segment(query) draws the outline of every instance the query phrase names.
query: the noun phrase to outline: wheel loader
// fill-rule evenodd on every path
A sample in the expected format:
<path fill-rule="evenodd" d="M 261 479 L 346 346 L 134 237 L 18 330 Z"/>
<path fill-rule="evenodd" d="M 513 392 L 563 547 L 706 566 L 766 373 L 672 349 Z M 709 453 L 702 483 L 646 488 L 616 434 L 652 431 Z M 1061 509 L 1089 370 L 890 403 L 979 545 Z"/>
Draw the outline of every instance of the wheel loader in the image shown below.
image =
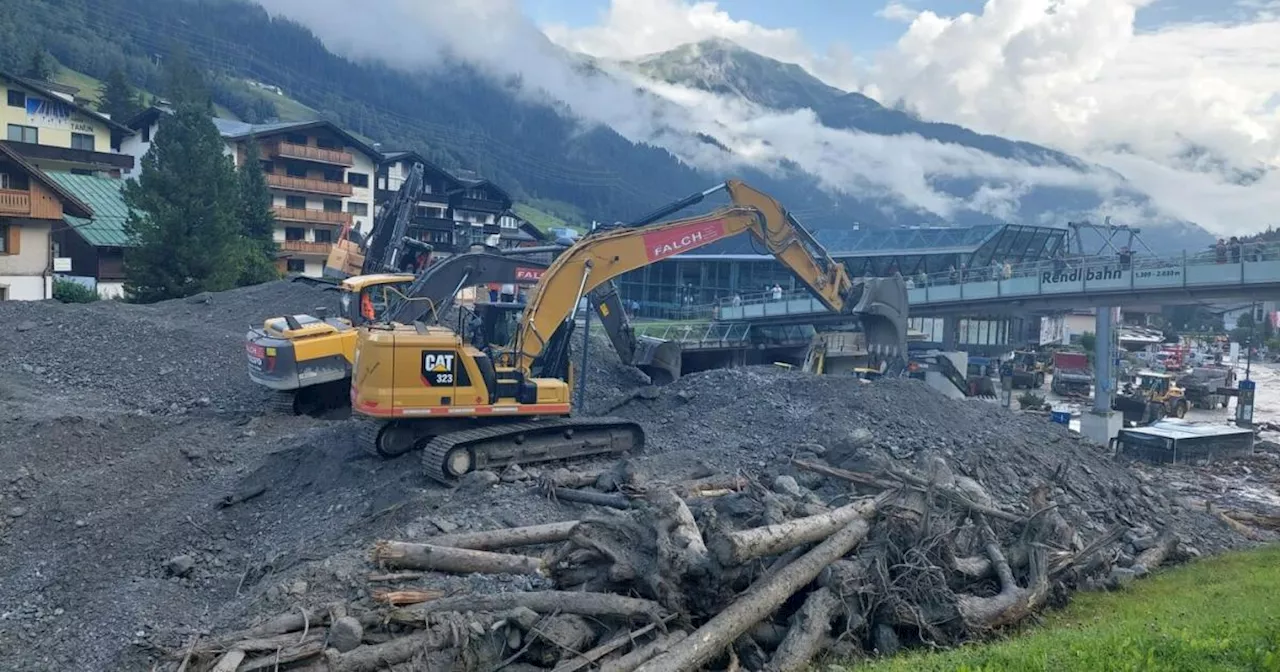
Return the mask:
<path fill-rule="evenodd" d="M 747 232 L 789 269 L 833 312 L 859 315 L 870 352 L 885 359 L 905 357 L 907 296 L 902 276 L 855 281 L 777 201 L 735 179 L 664 207 L 639 222 L 595 231 L 561 253 L 533 288 L 508 348 L 486 351 L 474 346 L 455 330 L 423 323 L 402 324 L 381 320 L 357 331 L 351 391 L 353 413 L 366 419 L 360 441 L 369 452 L 392 457 L 420 447 L 423 469 L 430 478 L 448 484 L 471 470 L 642 450 L 646 439 L 640 424 L 627 419 L 570 417 L 574 375 L 568 358 L 575 315 L 582 298 L 626 272 Z M 697 217 L 654 223 L 721 190 L 727 190 L 733 205 Z"/>
<path fill-rule="evenodd" d="M 1134 383 L 1126 383 L 1120 394 L 1115 395 L 1111 409 L 1122 412 L 1125 423 L 1142 426 L 1149 425 L 1166 417 L 1184 418 L 1190 409 L 1191 404 L 1185 397 L 1184 391 L 1177 383 L 1173 375 L 1163 372 L 1146 370 L 1137 372 Z"/>

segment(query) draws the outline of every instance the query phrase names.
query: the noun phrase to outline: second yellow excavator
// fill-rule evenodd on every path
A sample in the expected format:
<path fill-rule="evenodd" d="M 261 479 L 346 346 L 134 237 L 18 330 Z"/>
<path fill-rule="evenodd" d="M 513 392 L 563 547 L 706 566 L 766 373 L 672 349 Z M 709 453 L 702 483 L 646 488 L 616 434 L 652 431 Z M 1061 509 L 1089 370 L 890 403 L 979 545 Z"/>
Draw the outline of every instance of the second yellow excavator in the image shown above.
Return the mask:
<path fill-rule="evenodd" d="M 739 181 L 732 180 L 664 207 L 635 225 L 620 225 L 589 235 L 559 255 L 531 291 L 510 349 L 490 354 L 471 345 L 453 330 L 421 324 L 378 323 L 360 331 L 353 359 L 352 411 L 368 419 L 361 439 L 369 449 L 390 457 L 421 446 L 424 471 L 430 478 L 447 483 L 472 470 L 643 449 L 645 436 L 639 424 L 626 419 L 570 417 L 572 376 L 568 347 L 576 310 L 584 296 L 622 274 L 742 233 L 749 233 L 798 277 L 830 311 L 858 314 L 870 350 L 884 358 L 906 357 L 906 284 L 900 276 L 853 281 L 842 264 L 831 257 L 777 201 Z M 691 218 L 652 223 L 721 190 L 727 190 L 733 205 Z"/>

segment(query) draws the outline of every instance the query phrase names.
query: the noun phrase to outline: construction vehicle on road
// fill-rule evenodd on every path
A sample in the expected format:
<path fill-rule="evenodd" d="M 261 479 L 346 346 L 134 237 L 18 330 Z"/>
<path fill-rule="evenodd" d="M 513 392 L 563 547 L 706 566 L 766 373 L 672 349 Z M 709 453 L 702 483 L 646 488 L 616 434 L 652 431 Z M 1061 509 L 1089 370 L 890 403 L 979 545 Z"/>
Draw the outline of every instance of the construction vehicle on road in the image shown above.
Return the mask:
<path fill-rule="evenodd" d="M 906 286 L 901 276 L 853 281 L 842 264 L 829 256 L 804 228 L 773 199 L 735 179 L 663 207 L 637 223 L 598 229 L 561 253 L 533 287 L 509 348 L 486 352 L 470 344 L 455 331 L 443 327 L 380 321 L 358 331 L 351 395 L 353 412 L 368 419 L 360 439 L 366 450 L 390 457 L 421 447 L 424 472 L 433 479 L 448 484 L 467 472 L 510 465 L 643 450 L 645 437 L 640 424 L 626 419 L 570 417 L 574 374 L 569 359 L 570 341 L 579 300 L 622 274 L 742 233 L 749 233 L 807 286 L 829 310 L 860 315 L 870 351 L 900 358 L 906 356 Z M 726 189 L 733 204 L 697 217 L 652 223 Z"/>
<path fill-rule="evenodd" d="M 1043 387 L 1047 373 L 1036 352 L 1030 351 L 1016 351 L 1013 356 L 1013 389 L 1039 389 Z"/>
<path fill-rule="evenodd" d="M 1184 395 L 1193 408 L 1211 409 L 1226 408 L 1232 396 L 1237 396 L 1236 379 L 1236 372 L 1233 368 L 1225 366 L 1203 366 L 1194 368 L 1177 379 L 1178 385 L 1183 389 Z"/>
<path fill-rule="evenodd" d="M 1184 418 L 1190 408 L 1190 402 L 1186 399 L 1183 391 L 1172 374 L 1149 370 L 1138 371 L 1134 382 L 1126 384 L 1120 394 L 1116 395 L 1112 403 L 1112 409 L 1122 413 L 1125 422 L 1143 426 L 1149 425 L 1166 417 Z"/>
<path fill-rule="evenodd" d="M 1080 352 L 1058 351 L 1053 354 L 1053 375 L 1051 383 L 1051 391 L 1063 397 L 1089 397 L 1093 386 L 1093 376 L 1086 353 Z"/>

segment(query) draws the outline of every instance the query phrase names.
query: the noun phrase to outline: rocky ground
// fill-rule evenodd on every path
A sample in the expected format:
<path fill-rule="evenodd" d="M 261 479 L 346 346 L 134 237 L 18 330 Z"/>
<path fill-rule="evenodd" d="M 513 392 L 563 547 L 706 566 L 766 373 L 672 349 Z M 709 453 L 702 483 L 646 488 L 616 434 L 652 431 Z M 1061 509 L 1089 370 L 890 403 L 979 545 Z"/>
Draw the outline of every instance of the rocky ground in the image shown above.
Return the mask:
<path fill-rule="evenodd" d="M 574 519 L 581 506 L 551 502 L 531 485 L 536 467 L 447 491 L 422 479 L 415 454 L 388 461 L 366 456 L 353 445 L 354 420 L 272 416 L 261 409 L 265 394 L 246 378 L 242 342 L 247 327 L 281 311 L 301 312 L 334 303 L 335 295 L 303 284 L 275 284 L 147 306 L 117 304 L 0 303 L 0 554 L 0 658 L 0 670 L 146 670 L 156 658 L 184 648 L 193 637 L 297 607 L 368 596 L 368 549 L 376 538 L 422 540 L 437 534 Z M 1163 479 L 1121 464 L 1042 417 L 1015 414 L 984 402 L 951 402 L 913 380 L 887 380 L 868 385 L 846 377 L 817 377 L 763 367 L 691 375 L 654 395 L 632 396 L 645 379 L 619 362 L 604 340 L 592 344 L 588 408 L 638 420 L 648 431 L 648 451 L 634 460 L 634 468 L 666 478 L 738 472 L 773 484 L 780 475 L 817 485 L 786 465 L 791 457 L 820 457 L 835 466 L 866 471 L 920 465 L 939 457 L 954 471 L 983 484 L 999 505 L 1026 511 L 1026 492 L 1050 481 L 1064 516 L 1085 536 L 1117 523 L 1130 527 L 1130 541 L 1170 527 L 1198 552 L 1212 552 L 1250 541 L 1221 518 L 1166 489 Z M 538 578 L 430 575 L 420 585 L 460 594 L 538 587 Z"/>

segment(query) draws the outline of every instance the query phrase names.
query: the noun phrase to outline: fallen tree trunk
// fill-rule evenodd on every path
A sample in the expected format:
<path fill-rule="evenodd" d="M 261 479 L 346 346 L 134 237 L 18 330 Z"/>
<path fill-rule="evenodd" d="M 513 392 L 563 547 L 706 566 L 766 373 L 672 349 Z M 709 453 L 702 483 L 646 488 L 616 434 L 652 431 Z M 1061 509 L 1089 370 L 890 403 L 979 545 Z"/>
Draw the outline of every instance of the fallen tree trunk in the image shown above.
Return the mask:
<path fill-rule="evenodd" d="M 1135 561 L 1134 567 L 1140 566 L 1149 571 L 1158 568 L 1171 555 L 1178 545 L 1178 539 L 1173 533 L 1165 531 L 1158 539 L 1155 545 L 1139 554 Z"/>
<path fill-rule="evenodd" d="M 259 657 L 241 664 L 235 672 L 256 672 L 260 670 L 278 670 L 281 666 L 323 655 L 325 648 L 324 640 L 309 640 L 302 644 L 279 649 L 273 654 Z"/>
<path fill-rule="evenodd" d="M 895 472 L 894 476 L 902 482 L 880 479 L 868 474 L 850 471 L 804 460 L 795 459 L 791 463 L 800 468 L 880 490 L 893 489 L 908 485 L 916 489 L 924 490 L 965 508 L 972 512 L 979 513 L 1008 522 L 1018 523 L 1024 520 L 1021 516 L 975 502 L 958 490 L 930 483 L 926 480 L 909 474 Z"/>
<path fill-rule="evenodd" d="M 673 541 L 672 546 L 680 556 L 680 563 L 673 563 L 676 573 L 682 574 L 704 568 L 709 560 L 709 552 L 702 537 L 701 532 L 690 510 L 684 501 L 669 489 L 659 488 L 648 492 L 645 499 L 657 509 L 665 524 L 661 531 Z"/>
<path fill-rule="evenodd" d="M 448 648 L 450 642 L 438 632 L 430 629 L 392 640 L 382 644 L 361 646 L 346 653 L 340 653 L 332 649 L 326 652 L 327 672 L 373 672 L 411 660 L 421 651 Z M 433 668 L 427 667 L 422 670 L 438 669 L 443 670 L 450 668 Z"/>
<path fill-rule="evenodd" d="M 590 504 L 623 510 L 631 508 L 630 500 L 626 496 L 585 491 L 559 487 L 554 487 L 551 492 L 554 499 L 572 502 Z"/>
<path fill-rule="evenodd" d="M 816 578 L 823 568 L 844 555 L 865 538 L 870 529 L 869 523 L 860 517 L 829 537 L 812 550 L 765 582 L 758 583 L 687 638 L 678 643 L 668 651 L 638 668 L 638 672 L 686 672 L 703 666 L 740 636 L 775 610 L 796 592 Z"/>
<path fill-rule="evenodd" d="M 653 622 L 634 631 L 625 632 L 608 641 L 580 654 L 569 660 L 563 661 L 554 668 L 553 672 L 574 672 L 595 663 L 606 656 L 623 647 L 643 637 L 658 626 L 660 622 Z M 662 622 L 670 620 L 670 616 Z"/>
<path fill-rule="evenodd" d="M 605 593 L 554 591 L 532 591 L 483 595 L 469 595 L 452 597 L 423 603 L 392 611 L 388 616 L 392 622 L 410 625 L 421 625 L 428 614 L 456 611 L 461 612 L 497 612 L 523 607 L 542 614 L 561 612 L 589 616 L 609 616 L 627 618 L 642 618 L 651 621 L 662 620 L 660 605 L 652 601 Z"/>
<path fill-rule="evenodd" d="M 614 660 L 601 664 L 598 672 L 633 672 L 642 664 L 667 651 L 673 646 L 687 637 L 687 631 L 677 630 L 664 635 L 660 635 L 651 642 L 630 652 Z"/>
<path fill-rule="evenodd" d="M 427 544 L 383 540 L 376 542 L 372 558 L 374 562 L 398 568 L 431 570 L 455 573 L 513 574 L 543 576 L 546 572 L 544 561 L 540 558 L 463 549 Z"/>
<path fill-rule="evenodd" d="M 1000 593 L 992 597 L 960 596 L 957 600 L 956 606 L 966 625 L 974 631 L 995 628 L 1019 622 L 1044 605 L 1048 598 L 1049 588 L 1046 563 L 1042 552 L 1034 548 L 1031 553 L 1032 581 L 1029 589 L 1018 586 L 1009 564 L 1000 548 L 993 531 L 982 514 L 974 514 L 984 543 L 984 549 L 991 561 L 1001 587 Z"/>
<path fill-rule="evenodd" d="M 395 606 L 414 604 L 438 599 L 444 596 L 444 592 L 440 591 L 406 590 L 401 591 L 374 591 L 373 598 L 375 602 Z"/>
<path fill-rule="evenodd" d="M 235 672 L 247 655 L 245 651 L 238 649 L 232 649 L 223 655 L 212 669 L 211 672 Z"/>
<path fill-rule="evenodd" d="M 841 602 L 830 589 L 821 588 L 809 594 L 801 608 L 792 620 L 792 624 L 784 639 L 775 652 L 767 669 L 771 672 L 799 672 L 808 668 L 813 657 L 817 655 L 827 641 L 833 619 Z"/>
<path fill-rule="evenodd" d="M 720 563 L 725 566 L 735 566 L 743 564 L 751 559 L 775 555 L 804 544 L 819 541 L 827 537 L 857 518 L 869 518 L 875 515 L 879 502 L 872 500 L 861 500 L 825 513 L 766 526 L 731 532 L 713 537 L 711 545 Z"/>
<path fill-rule="evenodd" d="M 523 546 L 560 542 L 567 540 L 573 528 L 579 521 L 567 521 L 557 523 L 475 532 L 442 535 L 430 538 L 426 543 L 436 546 L 476 550 L 491 550 Z"/>
<path fill-rule="evenodd" d="M 680 482 L 676 487 L 677 492 L 684 497 L 697 497 L 708 492 L 735 491 L 742 491 L 750 485 L 750 481 L 741 475 L 726 476 L 722 475 Z"/>

